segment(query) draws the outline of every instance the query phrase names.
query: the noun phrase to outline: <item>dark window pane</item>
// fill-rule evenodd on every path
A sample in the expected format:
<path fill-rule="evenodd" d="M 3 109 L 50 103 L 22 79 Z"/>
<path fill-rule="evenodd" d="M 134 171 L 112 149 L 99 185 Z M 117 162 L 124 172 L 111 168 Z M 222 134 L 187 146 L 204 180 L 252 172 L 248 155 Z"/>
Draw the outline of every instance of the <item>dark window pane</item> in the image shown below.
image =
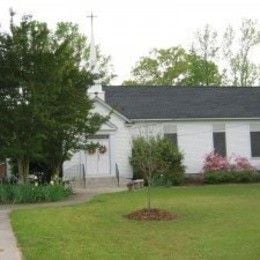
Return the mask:
<path fill-rule="evenodd" d="M 226 156 L 226 148 L 225 133 L 223 132 L 214 132 L 213 134 L 213 138 L 214 148 L 215 152 L 223 156 Z"/>
<path fill-rule="evenodd" d="M 177 147 L 177 133 L 172 133 L 168 134 L 164 134 L 164 137 L 170 139 L 172 143 L 176 145 Z"/>
<path fill-rule="evenodd" d="M 252 157 L 260 157 L 260 132 L 252 132 L 250 133 L 251 137 L 251 149 Z"/>

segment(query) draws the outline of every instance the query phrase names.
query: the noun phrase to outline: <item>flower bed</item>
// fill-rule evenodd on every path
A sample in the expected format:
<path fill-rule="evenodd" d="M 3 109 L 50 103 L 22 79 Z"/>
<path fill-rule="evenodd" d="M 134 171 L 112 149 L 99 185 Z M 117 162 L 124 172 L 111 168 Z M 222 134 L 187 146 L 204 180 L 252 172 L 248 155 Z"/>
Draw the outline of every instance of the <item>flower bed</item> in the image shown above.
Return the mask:
<path fill-rule="evenodd" d="M 239 156 L 224 157 L 216 153 L 212 152 L 205 156 L 205 159 L 203 168 L 203 172 L 202 174 L 204 183 L 212 184 L 223 183 L 237 183 L 256 182 L 260 181 L 260 173 L 256 171 L 256 170 L 251 164 L 247 158 Z"/>

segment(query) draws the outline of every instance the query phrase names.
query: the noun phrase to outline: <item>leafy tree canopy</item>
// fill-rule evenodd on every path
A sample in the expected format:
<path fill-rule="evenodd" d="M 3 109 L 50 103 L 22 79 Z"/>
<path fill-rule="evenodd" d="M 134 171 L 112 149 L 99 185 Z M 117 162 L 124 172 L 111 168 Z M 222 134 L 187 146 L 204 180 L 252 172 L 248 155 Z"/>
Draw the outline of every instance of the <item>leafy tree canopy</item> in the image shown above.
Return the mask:
<path fill-rule="evenodd" d="M 189 53 L 179 46 L 166 49 L 153 49 L 148 56 L 142 57 L 136 64 L 131 73 L 133 78 L 122 83 L 125 85 L 184 85 L 188 86 L 201 85 L 216 85 L 220 84 L 221 80 L 217 65 L 211 61 L 207 61 L 194 53 Z M 206 79 L 204 68 L 206 64 L 208 76 Z"/>
<path fill-rule="evenodd" d="M 106 118 L 92 112 L 93 103 L 86 94 L 87 89 L 93 82 L 93 76 L 89 71 L 88 63 L 89 47 L 84 36 L 79 33 L 77 26 L 70 23 L 60 23 L 54 31 L 49 30 L 47 24 L 33 20 L 31 16 L 24 16 L 18 26 L 13 23 L 13 14 L 11 12 L 10 33 L 0 33 L 0 124 L 5 127 L 0 128 L 1 155 L 13 158 L 18 162 L 19 175 L 24 181 L 29 171 L 29 162 L 33 159 L 43 160 L 51 166 L 53 172 L 57 173 L 65 159 L 69 158 L 71 152 L 86 146 L 88 135 L 95 133 Z M 103 73 L 98 77 L 108 80 L 107 73 Z M 105 66 L 102 71 L 106 71 Z"/>

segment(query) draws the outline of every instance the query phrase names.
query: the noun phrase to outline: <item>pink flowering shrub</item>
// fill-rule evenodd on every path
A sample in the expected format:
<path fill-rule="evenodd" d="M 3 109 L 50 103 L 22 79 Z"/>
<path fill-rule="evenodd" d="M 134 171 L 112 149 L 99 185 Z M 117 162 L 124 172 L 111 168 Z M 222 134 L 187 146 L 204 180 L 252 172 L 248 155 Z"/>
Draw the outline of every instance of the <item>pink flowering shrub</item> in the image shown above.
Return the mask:
<path fill-rule="evenodd" d="M 202 175 L 203 181 L 205 183 L 211 184 L 226 183 L 238 183 L 259 182 L 260 180 L 260 174 L 251 164 L 247 158 L 240 156 L 232 156 L 228 158 L 222 156 L 216 153 L 212 152 L 207 154 L 205 158 Z"/>
<path fill-rule="evenodd" d="M 256 170 L 251 164 L 247 158 L 241 156 L 237 156 L 234 160 L 235 160 L 234 169 L 236 171 L 254 171 Z"/>
<path fill-rule="evenodd" d="M 204 161 L 203 172 L 222 171 L 255 171 L 255 169 L 251 164 L 247 158 L 240 156 L 233 156 L 229 158 L 221 156 L 220 154 L 214 152 L 210 152 L 212 153 L 207 154 Z"/>
<path fill-rule="evenodd" d="M 230 169 L 230 165 L 229 160 L 225 157 L 222 156 L 217 153 L 213 152 L 212 152 L 208 154 L 207 154 L 204 161 L 203 172 L 214 171 L 227 171 Z"/>

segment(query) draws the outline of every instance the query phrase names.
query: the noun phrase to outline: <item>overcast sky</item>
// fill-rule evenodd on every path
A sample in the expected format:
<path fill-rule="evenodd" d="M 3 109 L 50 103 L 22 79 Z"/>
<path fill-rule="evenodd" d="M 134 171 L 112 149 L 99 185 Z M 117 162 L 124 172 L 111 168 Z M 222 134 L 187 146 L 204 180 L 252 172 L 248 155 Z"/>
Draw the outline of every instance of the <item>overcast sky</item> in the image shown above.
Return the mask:
<path fill-rule="evenodd" d="M 180 44 L 188 48 L 191 44 L 194 33 L 197 29 L 208 23 L 215 27 L 218 31 L 222 31 L 229 24 L 237 27 L 240 23 L 242 18 L 249 18 L 258 19 L 260 15 L 260 0 L 0 0 L 0 21 L 2 29 L 6 29 L 9 22 L 9 7 L 11 7 L 17 12 L 17 18 L 24 14 L 32 14 L 35 18 L 46 22 L 53 28 L 58 21 L 71 21 L 79 24 L 82 32 L 90 37 L 90 21 L 85 17 L 92 12 L 99 17 L 94 22 L 95 39 L 96 43 L 101 45 L 101 48 L 104 53 L 111 56 L 117 78 L 113 83 L 118 85 L 124 80 L 129 78 L 130 70 L 140 56 L 146 55 L 153 47 L 162 48 L 169 47 Z M 255 60 L 260 61 L 260 50 L 257 49 L 253 55 Z"/>

